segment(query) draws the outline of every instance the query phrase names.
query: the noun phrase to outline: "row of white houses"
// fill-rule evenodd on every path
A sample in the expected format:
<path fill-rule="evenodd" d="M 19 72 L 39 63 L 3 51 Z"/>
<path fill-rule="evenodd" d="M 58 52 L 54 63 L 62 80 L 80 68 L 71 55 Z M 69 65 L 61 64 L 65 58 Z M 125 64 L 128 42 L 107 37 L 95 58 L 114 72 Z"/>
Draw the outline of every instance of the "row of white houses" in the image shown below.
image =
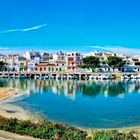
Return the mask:
<path fill-rule="evenodd" d="M 31 51 L 26 51 L 23 55 L 15 54 L 4 55 L 0 55 L 0 71 L 32 71 L 30 72 L 35 71 L 78 71 L 93 72 L 91 71 L 100 72 L 112 72 L 116 71 L 129 72 L 140 72 L 140 56 L 134 56 L 132 57 L 119 54 L 117 54 L 105 52 L 96 51 L 91 53 L 83 54 L 76 52 L 65 53 L 61 52 L 61 51 L 55 54 L 44 52 L 40 53 L 40 52 L 33 50 L 29 50 Z M 94 56 L 99 58 L 100 62 L 100 68 L 94 68 L 93 70 L 89 68 L 84 69 L 82 66 L 83 66 L 82 58 L 86 57 L 89 56 Z M 106 62 L 108 57 L 110 57 L 111 56 L 116 56 L 120 57 L 125 61 L 125 65 L 123 67 L 116 69 L 114 69 L 108 66 L 105 62 Z M 2 63 L 5 64 L 2 69 Z"/>

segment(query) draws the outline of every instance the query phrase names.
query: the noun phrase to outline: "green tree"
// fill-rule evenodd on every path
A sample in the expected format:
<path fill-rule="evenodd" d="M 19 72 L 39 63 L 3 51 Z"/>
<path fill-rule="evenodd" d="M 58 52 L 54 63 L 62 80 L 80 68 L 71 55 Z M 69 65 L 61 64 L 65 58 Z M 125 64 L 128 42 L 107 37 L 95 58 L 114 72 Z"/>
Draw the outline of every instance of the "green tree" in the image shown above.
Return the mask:
<path fill-rule="evenodd" d="M 118 68 L 122 67 L 125 63 L 122 59 L 122 58 L 114 56 L 110 56 L 109 58 L 108 56 L 108 65 L 113 68 Z"/>
<path fill-rule="evenodd" d="M 100 63 L 99 58 L 93 56 L 89 56 L 85 58 L 83 58 L 83 60 L 84 66 L 83 64 L 84 68 L 93 68 L 91 69 L 96 68 L 100 66 Z"/>

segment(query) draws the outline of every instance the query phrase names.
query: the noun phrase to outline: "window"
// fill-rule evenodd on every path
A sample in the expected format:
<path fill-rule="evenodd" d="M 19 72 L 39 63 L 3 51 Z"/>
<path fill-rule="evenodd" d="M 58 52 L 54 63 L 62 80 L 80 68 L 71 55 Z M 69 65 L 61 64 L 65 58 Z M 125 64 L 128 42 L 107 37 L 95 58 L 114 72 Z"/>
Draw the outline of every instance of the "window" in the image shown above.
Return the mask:
<path fill-rule="evenodd" d="M 24 71 L 24 69 L 22 68 L 20 68 L 20 71 Z"/>
<path fill-rule="evenodd" d="M 60 69 L 59 67 L 59 71 L 62 71 L 61 67 Z"/>
<path fill-rule="evenodd" d="M 23 67 L 24 65 L 24 63 L 20 63 L 20 66 Z"/>
<path fill-rule="evenodd" d="M 46 69 L 46 67 L 44 67 L 44 72 Z"/>
<path fill-rule="evenodd" d="M 64 66 L 64 63 L 61 65 Z"/>
<path fill-rule="evenodd" d="M 52 71 L 54 71 L 54 68 L 52 66 Z"/>
<path fill-rule="evenodd" d="M 49 66 L 48 71 L 50 71 L 50 67 Z"/>
<path fill-rule="evenodd" d="M 40 67 L 40 71 L 42 71 L 42 67 Z"/>
<path fill-rule="evenodd" d="M 36 66 L 35 70 L 37 71 L 38 69 Z"/>
<path fill-rule="evenodd" d="M 69 57 L 68 60 L 69 61 L 74 61 L 74 58 L 73 57 Z"/>

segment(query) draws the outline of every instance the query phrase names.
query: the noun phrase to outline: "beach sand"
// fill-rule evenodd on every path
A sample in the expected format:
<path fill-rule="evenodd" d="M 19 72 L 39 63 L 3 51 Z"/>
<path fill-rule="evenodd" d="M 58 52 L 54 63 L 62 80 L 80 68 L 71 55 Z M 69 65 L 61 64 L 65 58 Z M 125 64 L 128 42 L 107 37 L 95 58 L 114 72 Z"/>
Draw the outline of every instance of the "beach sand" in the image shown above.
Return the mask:
<path fill-rule="evenodd" d="M 16 118 L 20 120 L 31 120 L 35 121 L 35 117 L 33 116 L 32 115 L 32 114 L 20 107 L 12 104 L 4 103 L 5 104 L 0 104 L 0 115 L 1 115 L 8 118 Z"/>
<path fill-rule="evenodd" d="M 0 88 L 0 115 L 4 116 L 2 117 L 11 118 L 16 118 L 20 120 L 31 120 L 35 122 L 39 121 L 38 120 L 38 118 L 37 118 L 27 111 L 25 110 L 21 107 L 11 104 L 10 105 L 7 101 L 11 98 L 15 98 L 16 96 L 20 96 L 19 94 L 19 90 L 15 89 L 17 90 L 10 88 Z M 15 134 L 1 130 L 0 131 L 0 140 L 28 140 L 26 139 L 31 140 L 38 140 L 40 139 L 36 139 L 31 137 L 18 135 L 19 134 Z"/>
<path fill-rule="evenodd" d="M 6 99 L 11 96 L 13 95 L 14 91 L 14 89 L 10 88 L 0 88 L 0 101 Z"/>
<path fill-rule="evenodd" d="M 22 93 L 21 95 L 18 89 L 6 88 L 0 88 L 0 115 L 1 115 L 8 118 L 17 118 L 21 120 L 29 120 L 33 119 L 32 115 L 22 108 L 18 106 L 11 104 L 8 103 L 9 99 L 14 99 L 18 97 L 22 96 Z"/>
<path fill-rule="evenodd" d="M 9 132 L 8 132 L 1 130 L 0 131 L 0 140 L 41 140 L 37 138 L 33 138 L 29 136 L 27 136 L 21 135 L 23 136 L 20 135 Z"/>

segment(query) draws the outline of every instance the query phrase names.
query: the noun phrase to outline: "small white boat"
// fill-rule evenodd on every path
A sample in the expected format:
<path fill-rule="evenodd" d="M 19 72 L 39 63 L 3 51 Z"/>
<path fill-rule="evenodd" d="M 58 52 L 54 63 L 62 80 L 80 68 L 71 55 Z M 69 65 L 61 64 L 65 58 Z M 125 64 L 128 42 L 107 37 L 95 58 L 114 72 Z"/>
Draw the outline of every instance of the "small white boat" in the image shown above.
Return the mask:
<path fill-rule="evenodd" d="M 15 78 L 19 78 L 19 75 L 15 75 Z"/>
<path fill-rule="evenodd" d="M 70 76 L 69 74 L 68 79 L 73 79 L 74 78 L 71 74 Z"/>
<path fill-rule="evenodd" d="M 8 78 L 10 76 L 6 75 L 3 75 L 2 78 Z"/>
<path fill-rule="evenodd" d="M 106 80 L 113 79 L 113 76 L 111 74 L 107 73 L 103 74 L 102 74 L 101 78 L 102 80 Z"/>
<path fill-rule="evenodd" d="M 121 77 L 122 80 L 129 80 L 131 77 L 127 74 L 123 73 Z"/>
<path fill-rule="evenodd" d="M 98 74 L 100 75 L 95 75 L 95 80 L 98 80 L 102 79 L 102 74 Z"/>
<path fill-rule="evenodd" d="M 65 75 L 63 75 L 63 79 L 67 79 L 67 76 Z"/>
<path fill-rule="evenodd" d="M 49 79 L 49 76 L 47 74 L 45 77 L 44 75 L 44 79 Z"/>
<path fill-rule="evenodd" d="M 132 74 L 131 77 L 131 79 L 140 79 L 140 74 Z"/>
<path fill-rule="evenodd" d="M 33 78 L 38 79 L 41 77 L 38 75 L 37 75 Z"/>
<path fill-rule="evenodd" d="M 61 78 L 61 75 L 57 75 L 56 78 L 57 80 L 61 80 L 62 76 Z"/>
<path fill-rule="evenodd" d="M 89 80 L 93 80 L 94 78 L 91 74 L 88 78 Z"/>
<path fill-rule="evenodd" d="M 11 75 L 10 78 L 15 78 L 15 75 Z"/>
<path fill-rule="evenodd" d="M 19 79 L 26 79 L 26 75 L 22 74 L 20 76 L 19 74 Z"/>

